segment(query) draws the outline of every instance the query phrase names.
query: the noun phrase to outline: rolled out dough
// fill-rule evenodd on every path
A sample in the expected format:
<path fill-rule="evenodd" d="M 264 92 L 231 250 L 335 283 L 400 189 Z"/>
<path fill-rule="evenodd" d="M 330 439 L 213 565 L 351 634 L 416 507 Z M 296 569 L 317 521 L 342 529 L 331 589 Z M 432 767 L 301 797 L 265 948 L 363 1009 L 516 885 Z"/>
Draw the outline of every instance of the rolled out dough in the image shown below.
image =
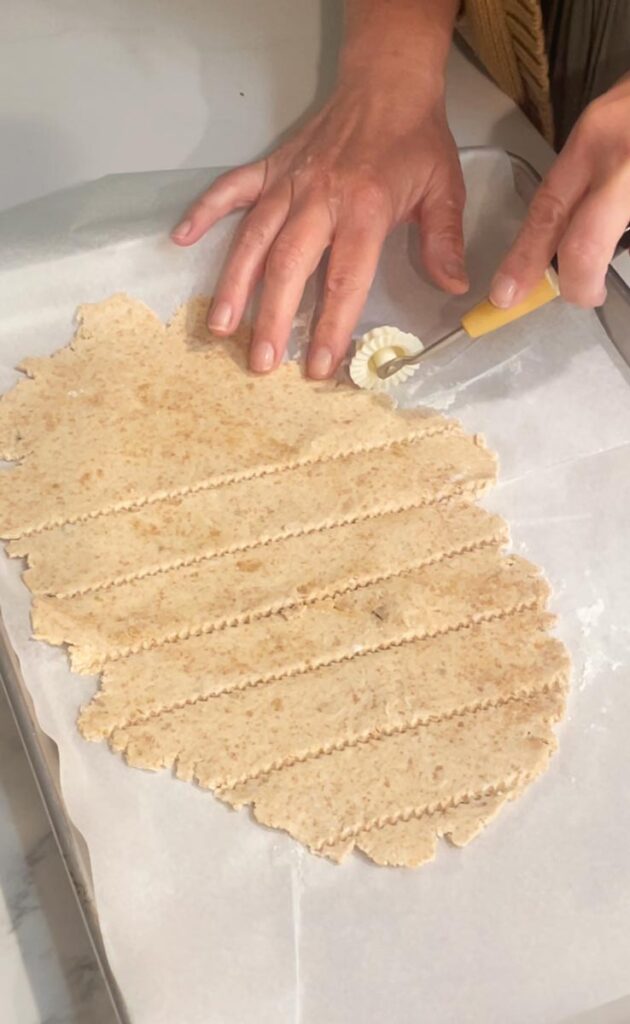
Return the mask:
<path fill-rule="evenodd" d="M 89 740 L 105 740 L 132 765 L 151 769 L 173 767 L 177 776 L 208 788 L 234 807 L 250 805 L 258 822 L 285 830 L 317 853 L 339 861 L 355 846 L 378 864 L 417 865 L 433 857 L 440 835 L 462 846 L 543 771 L 556 744 L 553 727 L 563 713 L 569 670 L 567 651 L 549 634 L 548 587 L 535 566 L 505 551 L 507 525 L 475 502 L 496 478 L 496 459 L 481 440 L 434 412 L 397 412 L 389 402 L 346 386 L 308 382 L 293 363 L 262 379 L 245 371 L 243 336 L 216 343 L 206 334 L 202 299 L 184 306 L 166 327 L 139 302 L 120 295 L 81 310 L 73 344 L 52 357 L 25 361 L 26 378 L 0 401 L 0 453 L 17 464 L 0 476 L 0 531 L 11 554 L 29 560 L 24 579 L 32 590 L 34 635 L 68 647 L 75 670 L 102 673 L 100 690 L 82 711 L 78 725 Z"/>

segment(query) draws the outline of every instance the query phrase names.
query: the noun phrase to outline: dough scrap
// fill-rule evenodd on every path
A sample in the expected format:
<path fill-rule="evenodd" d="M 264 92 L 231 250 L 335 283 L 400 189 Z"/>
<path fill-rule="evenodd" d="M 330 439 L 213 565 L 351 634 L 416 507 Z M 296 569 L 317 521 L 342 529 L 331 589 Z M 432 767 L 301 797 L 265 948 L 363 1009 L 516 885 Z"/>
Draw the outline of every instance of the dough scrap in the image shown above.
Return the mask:
<path fill-rule="evenodd" d="M 556 745 L 553 727 L 563 713 L 570 666 L 565 647 L 549 634 L 548 586 L 535 565 L 505 552 L 507 524 L 474 502 L 496 479 L 496 459 L 481 440 L 437 413 L 397 412 L 387 400 L 340 385 L 308 382 L 293 363 L 266 377 L 252 377 L 244 368 L 246 333 L 218 343 L 207 336 L 203 300 L 184 305 L 166 327 L 142 304 L 121 295 L 81 309 L 73 344 L 49 358 L 24 361 L 25 378 L 0 403 L 0 454 L 17 463 L 0 477 L 0 531 L 11 555 L 28 559 L 25 580 L 33 592 L 33 626 L 36 637 L 68 646 L 74 670 L 102 673 L 100 690 L 80 713 L 79 728 L 89 740 L 105 740 L 137 768 L 172 768 L 178 777 L 211 789 L 234 808 L 249 804 L 260 823 L 287 831 L 316 853 L 339 861 L 355 847 L 380 865 L 418 866 L 434 856 L 439 837 L 464 846 L 544 769 Z"/>

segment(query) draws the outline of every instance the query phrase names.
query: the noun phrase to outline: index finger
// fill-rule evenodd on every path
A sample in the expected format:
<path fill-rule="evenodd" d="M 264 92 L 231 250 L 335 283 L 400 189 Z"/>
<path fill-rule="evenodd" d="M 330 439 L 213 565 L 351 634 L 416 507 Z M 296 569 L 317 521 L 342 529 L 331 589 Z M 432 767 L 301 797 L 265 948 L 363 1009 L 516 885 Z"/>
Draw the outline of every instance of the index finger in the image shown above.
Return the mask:
<path fill-rule="evenodd" d="M 605 278 L 619 239 L 623 233 L 630 215 L 630 169 L 619 174 L 604 186 L 588 194 L 576 209 L 559 247 L 559 277 L 561 294 L 565 299 L 578 305 L 590 308 L 601 304 L 606 296 Z"/>
<path fill-rule="evenodd" d="M 584 160 L 578 159 L 573 147 L 568 146 L 558 158 L 535 194 L 524 222 L 513 244 L 501 263 L 492 281 L 489 296 L 491 301 L 500 308 L 508 308 L 523 300 L 531 289 L 542 277 L 555 254 L 575 206 L 583 196 L 588 186 L 588 169 Z"/>

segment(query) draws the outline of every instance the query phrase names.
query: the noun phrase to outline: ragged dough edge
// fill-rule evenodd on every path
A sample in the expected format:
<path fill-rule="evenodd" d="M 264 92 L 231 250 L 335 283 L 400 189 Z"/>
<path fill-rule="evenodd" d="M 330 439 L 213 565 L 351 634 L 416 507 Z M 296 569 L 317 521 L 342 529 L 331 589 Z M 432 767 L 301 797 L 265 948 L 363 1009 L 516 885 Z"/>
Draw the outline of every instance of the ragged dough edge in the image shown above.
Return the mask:
<path fill-rule="evenodd" d="M 355 846 L 360 846 L 360 836 L 392 826 L 396 826 L 399 822 L 447 811 L 454 806 L 495 793 L 498 787 L 505 785 L 523 788 L 546 770 L 549 760 L 558 746 L 553 727 L 561 718 L 565 710 L 567 686 L 564 679 L 554 686 L 544 686 L 532 691 L 531 696 L 522 696 L 487 710 L 502 713 L 508 704 L 527 705 L 528 701 L 547 698 L 547 703 L 527 719 L 527 735 L 537 749 L 532 763 L 528 768 L 516 766 L 492 780 L 491 785 L 472 789 L 461 788 L 434 801 L 427 801 L 418 805 L 408 804 L 385 813 L 349 824 L 317 839 L 307 837 L 301 829 L 295 834 L 289 824 L 263 804 L 259 811 L 257 796 L 224 791 L 217 794 L 235 807 L 249 805 L 253 816 L 260 824 L 293 834 L 313 852 L 336 861 L 343 859 Z M 479 829 L 469 829 L 456 837 L 461 846 L 472 839 Z M 387 743 L 392 738 L 385 736 L 372 741 L 372 746 Z"/>
<path fill-rule="evenodd" d="M 70 342 L 47 356 L 25 358 L 18 363 L 17 370 L 24 374 L 7 393 L 0 396 L 0 460 L 19 463 L 24 461 L 34 449 L 21 447 L 19 443 L 22 438 L 14 436 L 19 432 L 14 423 L 16 412 L 20 410 L 24 397 L 32 394 L 34 387 L 42 385 L 50 378 L 55 379 L 58 366 L 81 356 L 95 344 L 106 344 L 104 339 L 99 340 L 95 329 L 95 319 L 100 321 L 102 312 L 120 309 L 123 316 L 123 322 L 118 325 L 124 327 L 130 312 L 141 317 L 151 330 L 163 334 L 166 327 L 151 309 L 139 300 L 131 298 L 122 293 L 117 293 L 100 303 L 84 304 L 77 308 L 74 320 L 76 327 Z M 137 323 L 132 330 L 137 331 Z"/>
<path fill-rule="evenodd" d="M 452 845 L 463 846 L 472 841 L 499 812 L 506 799 L 513 800 L 546 769 L 548 761 L 557 747 L 557 740 L 550 726 L 562 717 L 568 685 L 570 666 L 567 656 L 565 667 L 540 687 L 523 688 L 506 696 L 479 701 L 454 708 L 447 712 L 417 718 L 400 726 L 371 730 L 348 738 L 343 742 L 313 751 L 308 757 L 296 757 L 274 767 L 268 772 L 257 772 L 224 785 L 208 784 L 194 773 L 178 774 L 176 761 L 173 773 L 183 781 L 193 781 L 203 788 L 209 788 L 220 799 L 236 810 L 249 805 L 253 817 L 265 826 L 269 823 L 257 817 L 255 797 L 235 800 L 231 791 L 244 783 L 261 779 L 266 775 L 306 761 L 330 756 L 345 750 L 413 732 L 418 732 L 430 725 L 439 724 L 461 717 L 497 710 L 509 704 L 525 702 L 533 698 L 552 695 L 560 699 L 556 704 L 532 718 L 532 724 L 548 726 L 546 748 L 536 771 L 528 773 L 516 773 L 513 778 L 499 780 L 490 786 L 473 792 L 465 791 L 428 805 L 402 808 L 396 812 L 342 829 L 336 834 L 314 845 L 301 841 L 315 853 L 337 862 L 343 860 L 355 847 L 375 862 L 384 866 L 417 867 L 434 857 L 438 839 L 444 836 Z M 481 814 L 466 824 L 455 822 L 440 828 L 439 822 L 425 841 L 424 854 L 405 856 L 380 852 L 375 848 L 374 839 L 378 833 L 381 841 L 385 830 L 414 821 L 431 819 L 462 807 L 480 803 L 497 795 L 503 798 L 485 814 Z M 280 824 L 274 823 L 273 828 L 291 833 Z M 400 844 L 394 843 L 394 848 L 398 850 Z"/>
<path fill-rule="evenodd" d="M 492 546 L 501 547 L 507 542 L 507 525 L 502 521 L 501 526 L 488 536 L 406 566 L 402 569 L 355 581 L 344 586 L 314 591 L 308 596 L 299 600 L 291 599 L 285 602 L 278 602 L 267 608 L 226 619 L 192 625 L 164 636 L 158 640 L 144 641 L 121 648 L 98 650 L 88 646 L 68 645 L 72 669 L 80 674 L 93 674 L 101 671 L 108 662 L 120 660 L 132 654 L 155 649 L 163 645 L 266 618 L 358 590 L 386 580 L 406 575 L 425 566 L 469 552 Z M 46 618 L 40 614 L 35 621 L 36 602 L 33 615 L 34 637 L 59 646 L 67 641 L 47 631 Z"/>
<path fill-rule="evenodd" d="M 443 838 L 452 846 L 463 847 L 473 840 L 500 812 L 506 802 L 516 799 L 534 779 L 534 775 L 524 775 L 505 783 L 487 787 L 485 792 L 478 791 L 445 810 L 404 817 L 394 824 L 362 833 L 354 840 L 346 840 L 326 850 L 327 858 L 338 862 L 351 851 L 353 842 L 357 850 L 379 866 L 390 867 L 416 868 L 433 860 L 437 852 L 439 839 Z"/>
<path fill-rule="evenodd" d="M 265 779 L 259 797 L 255 785 L 253 792 L 222 794 L 235 806 L 249 804 L 254 818 L 262 824 L 286 831 L 313 852 L 339 860 L 354 846 L 359 836 L 410 817 L 447 810 L 453 805 L 487 793 L 488 781 L 494 787 L 512 779 L 534 778 L 544 771 L 558 744 L 552 726 L 563 716 L 566 687 L 561 683 L 558 687 L 542 687 L 530 697 L 520 697 L 481 715 L 485 719 L 489 714 L 495 730 L 502 722 L 515 744 L 511 755 L 511 744 L 498 746 L 496 730 L 490 751 L 504 764 L 494 768 L 494 776 L 467 786 L 453 778 L 448 788 L 435 784 L 444 791 L 435 801 L 427 793 L 423 803 L 413 804 L 408 801 L 392 808 L 388 789 L 371 796 L 371 803 L 389 807 L 386 812 L 362 818 L 360 810 L 353 821 L 338 824 L 334 831 L 327 830 L 323 822 L 311 816 L 311 806 L 302 800 L 297 819 L 291 803 L 283 811 L 283 797 L 295 783 L 295 769 L 288 769 L 293 776 L 285 785 L 273 785 L 269 796 L 265 795 Z M 389 756 L 400 757 L 406 748 L 419 754 L 423 744 L 416 735 L 409 749 L 409 736 L 402 747 L 400 735 L 374 740 L 359 758 L 359 765 L 373 752 L 372 764 L 386 764 L 390 742 L 394 744 Z M 336 793 L 335 775 L 343 793 L 345 783 L 344 768 L 352 772 L 350 759 L 341 753 L 342 763 L 333 756 L 333 765 L 324 770 L 309 766 L 305 777 L 326 786 L 329 796 Z M 336 816 L 342 809 L 330 804 L 323 792 L 319 799 L 324 817 Z M 488 775 L 487 762 L 477 760 L 476 774 Z M 447 725 L 446 734 L 453 733 L 453 725 L 449 721 L 437 723 L 438 733 Z M 469 733 L 461 732 L 464 747 L 469 741 Z M 299 779 L 303 766 L 297 766 Z M 376 752 L 382 742 L 383 750 Z M 465 835 L 458 840 L 467 841 Z"/>
<path fill-rule="evenodd" d="M 329 846 L 327 842 L 319 852 L 332 859 L 338 859 L 335 855 L 339 848 L 348 852 L 347 845 L 349 841 L 376 863 L 383 866 L 416 867 L 434 858 L 439 838 L 444 838 L 453 846 L 464 847 L 479 835 L 482 831 L 499 813 L 504 803 L 519 798 L 530 784 L 545 772 L 559 742 L 551 727 L 561 719 L 565 709 L 565 699 L 568 688 L 569 666 L 567 671 L 558 675 L 556 681 L 528 694 L 522 693 L 518 699 L 544 694 L 556 694 L 562 699 L 547 717 L 537 716 L 536 721 L 548 725 L 547 745 L 536 771 L 519 773 L 487 788 L 454 799 L 451 806 L 431 806 L 425 814 L 414 809 L 371 822 L 354 837 L 345 837 Z M 383 843 L 386 831 L 398 831 L 404 824 L 444 815 L 447 819 L 433 828 L 433 841 L 431 855 L 418 858 L 414 853 L 407 857 L 401 856 L 399 836 L 395 836 L 393 845 Z M 481 813 L 466 816 L 466 820 L 448 821 L 448 812 L 454 810 L 458 812 L 489 800 L 490 808 L 480 807 Z"/>

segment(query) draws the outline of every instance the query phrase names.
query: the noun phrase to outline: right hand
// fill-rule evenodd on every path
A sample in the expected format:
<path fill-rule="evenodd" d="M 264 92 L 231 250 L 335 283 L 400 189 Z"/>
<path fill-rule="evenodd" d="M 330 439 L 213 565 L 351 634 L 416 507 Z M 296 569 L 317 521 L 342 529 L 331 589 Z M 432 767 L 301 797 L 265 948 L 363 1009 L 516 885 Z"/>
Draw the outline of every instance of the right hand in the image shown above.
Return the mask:
<path fill-rule="evenodd" d="M 252 207 L 241 222 L 217 286 L 208 321 L 211 331 L 226 336 L 235 330 L 256 284 L 263 278 L 261 298 L 253 329 L 250 362 L 252 370 L 268 373 L 280 363 L 307 279 L 316 269 L 326 249 L 331 246 L 321 313 L 312 338 L 306 365 L 311 378 L 331 377 L 345 354 L 377 268 L 381 248 L 388 231 L 405 220 L 416 220 L 420 231 L 422 262 L 437 286 L 458 295 L 469 288 L 463 260 L 462 216 L 465 192 L 456 146 L 447 125 L 441 82 L 398 77 L 390 68 L 386 75 L 369 72 L 343 79 L 323 109 L 268 158 L 223 174 L 189 210 L 172 236 L 177 245 L 192 245 L 216 222 L 237 208 Z"/>

